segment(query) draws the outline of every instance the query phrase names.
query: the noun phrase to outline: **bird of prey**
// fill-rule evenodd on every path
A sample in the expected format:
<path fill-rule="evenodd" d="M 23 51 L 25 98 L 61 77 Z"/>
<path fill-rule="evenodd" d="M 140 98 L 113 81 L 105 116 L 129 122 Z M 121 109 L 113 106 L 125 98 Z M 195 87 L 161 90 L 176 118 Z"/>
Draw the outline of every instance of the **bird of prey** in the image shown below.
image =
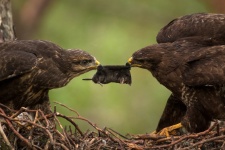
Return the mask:
<path fill-rule="evenodd" d="M 160 31 L 157 37 L 158 44 L 151 45 L 136 51 L 128 61 L 132 67 L 139 67 L 149 70 L 158 81 L 172 92 L 172 93 L 167 102 L 166 106 L 158 124 L 156 131 L 158 132 L 164 128 L 170 126 L 175 128 L 183 126 L 188 132 L 200 132 L 205 130 L 210 126 L 210 122 L 215 119 L 225 120 L 225 50 L 224 39 L 220 38 L 224 36 L 225 26 L 225 14 L 211 14 L 199 13 L 181 17 L 172 21 Z"/>
<path fill-rule="evenodd" d="M 1 43 L 0 46 L 0 57 L 1 55 L 0 64 L 0 103 L 1 103 L 13 109 L 18 109 L 22 107 L 28 107 L 32 109 L 41 109 L 45 112 L 50 112 L 49 103 L 48 91 L 52 89 L 62 87 L 66 85 L 73 78 L 91 70 L 96 69 L 99 63 L 95 58 L 86 52 L 81 50 L 66 50 L 52 43 L 47 41 L 37 40 L 14 40 L 16 41 Z"/>

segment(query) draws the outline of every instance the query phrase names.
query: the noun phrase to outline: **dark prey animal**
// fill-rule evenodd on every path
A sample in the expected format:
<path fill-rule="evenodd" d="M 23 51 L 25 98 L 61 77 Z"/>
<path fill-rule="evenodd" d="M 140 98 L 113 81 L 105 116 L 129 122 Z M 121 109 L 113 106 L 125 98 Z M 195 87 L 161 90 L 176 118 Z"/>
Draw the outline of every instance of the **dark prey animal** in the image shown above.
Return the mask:
<path fill-rule="evenodd" d="M 91 70 L 96 69 L 99 63 L 95 58 L 86 52 L 81 50 L 66 50 L 52 43 L 47 41 L 35 40 L 15 40 L 17 41 L 8 42 L 0 44 L 0 57 L 1 55 L 0 64 L 0 103 L 8 106 L 13 109 L 19 109 L 22 107 L 28 107 L 32 109 L 41 109 L 46 112 L 50 112 L 49 103 L 49 99 L 48 94 L 49 90 L 65 86 L 69 81 L 75 77 L 80 75 Z"/>
<path fill-rule="evenodd" d="M 131 67 L 129 65 L 125 66 L 105 66 L 99 65 L 97 69 L 97 70 L 96 74 L 91 78 L 93 79 L 82 79 L 85 80 L 91 80 L 95 83 L 102 84 L 107 84 L 113 82 L 123 84 L 127 84 L 131 85 L 132 80 L 131 78 L 130 69 Z"/>
<path fill-rule="evenodd" d="M 205 130 L 210 126 L 210 122 L 215 119 L 225 120 L 225 90 L 224 86 L 225 82 L 225 50 L 224 39 L 220 39 L 225 35 L 223 34 L 225 27 L 225 15 L 221 14 L 202 14 L 200 13 L 181 17 L 172 21 L 160 31 L 157 37 L 158 44 L 148 46 L 135 52 L 129 60 L 130 66 L 143 68 L 149 70 L 158 81 L 172 92 L 172 93 L 167 102 L 166 106 L 158 124 L 156 131 L 158 132 L 166 127 L 174 125 L 173 128 L 177 128 L 183 126 L 188 132 L 200 132 Z"/>

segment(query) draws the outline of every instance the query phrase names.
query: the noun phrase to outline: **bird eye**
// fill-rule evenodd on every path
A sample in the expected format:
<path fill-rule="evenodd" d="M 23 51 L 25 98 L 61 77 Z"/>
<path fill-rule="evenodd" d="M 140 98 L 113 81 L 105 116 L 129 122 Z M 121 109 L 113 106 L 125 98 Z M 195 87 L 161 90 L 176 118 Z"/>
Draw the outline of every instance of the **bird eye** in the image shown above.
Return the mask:
<path fill-rule="evenodd" d="M 82 60 L 81 62 L 80 60 L 80 65 L 86 65 L 92 62 L 92 60 Z"/>
<path fill-rule="evenodd" d="M 145 60 L 142 59 L 137 61 L 141 62 L 139 63 L 145 63 Z"/>

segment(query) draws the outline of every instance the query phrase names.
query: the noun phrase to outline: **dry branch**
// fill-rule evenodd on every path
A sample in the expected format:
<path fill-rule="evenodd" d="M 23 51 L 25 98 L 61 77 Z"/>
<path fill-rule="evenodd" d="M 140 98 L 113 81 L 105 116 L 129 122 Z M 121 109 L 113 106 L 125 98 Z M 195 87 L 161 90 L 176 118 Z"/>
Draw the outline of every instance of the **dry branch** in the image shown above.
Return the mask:
<path fill-rule="evenodd" d="M 125 136 L 114 130 L 109 128 L 102 129 L 94 123 L 83 117 L 76 111 L 58 102 L 59 107 L 64 107 L 74 113 L 74 116 L 66 116 L 56 111 L 57 106 L 52 114 L 45 114 L 40 110 L 31 110 L 24 108 L 22 108 L 18 111 L 7 109 L 7 114 L 9 110 L 11 115 L 6 115 L 4 110 L 8 107 L 1 105 L 0 114 L 1 118 L 0 129 L 0 145 L 6 149 L 52 149 L 56 150 L 61 149 L 65 150 L 80 149 L 119 149 L 123 150 L 130 149 L 193 149 L 201 148 L 210 149 L 221 149 L 225 147 L 225 128 L 222 123 L 220 126 L 217 122 L 207 130 L 203 132 L 195 134 L 188 134 L 180 136 L 176 136 L 167 138 L 163 137 L 154 137 L 150 134 L 140 135 L 133 135 Z M 76 121 L 77 120 L 81 120 L 88 123 L 96 131 L 82 131 Z M 63 127 L 58 118 L 63 118 L 72 124 L 68 127 Z M 57 129 L 56 126 L 52 126 L 52 124 L 58 124 L 60 129 Z"/>

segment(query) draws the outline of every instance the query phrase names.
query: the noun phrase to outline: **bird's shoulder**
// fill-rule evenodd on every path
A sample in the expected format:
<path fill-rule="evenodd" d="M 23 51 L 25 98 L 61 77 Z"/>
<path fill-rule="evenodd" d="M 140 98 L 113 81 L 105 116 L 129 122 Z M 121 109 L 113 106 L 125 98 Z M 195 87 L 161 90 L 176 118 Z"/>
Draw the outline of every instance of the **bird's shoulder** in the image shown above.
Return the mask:
<path fill-rule="evenodd" d="M 6 53 L 4 52 L 11 53 L 18 52 L 31 53 L 37 56 L 48 56 L 52 55 L 56 53 L 62 53 L 65 51 L 61 47 L 49 41 L 41 40 L 16 40 L 14 41 L 2 43 L 0 45 L 0 53 Z"/>
<path fill-rule="evenodd" d="M 16 40 L 11 42 L 7 42 L 0 44 L 0 53 L 1 57 L 0 62 L 0 81 L 14 77 L 23 75 L 24 74 L 30 72 L 35 68 L 38 66 L 45 70 L 54 64 L 52 57 L 59 54 L 63 52 L 63 49 L 51 42 L 39 40 Z"/>
<path fill-rule="evenodd" d="M 158 43 L 173 42 L 181 38 L 195 36 L 204 36 L 213 37 L 218 35 L 219 34 L 224 34 L 225 30 L 225 14 L 202 13 L 201 13 L 195 13 L 197 14 L 186 15 L 175 19 L 170 22 L 160 30 L 156 38 Z M 224 40 L 223 43 L 225 43 Z"/>
<path fill-rule="evenodd" d="M 181 66 L 180 64 L 180 69 L 182 73 L 182 77 L 185 84 L 189 86 L 193 86 L 212 85 L 217 85 L 224 84 L 225 82 L 225 77 L 224 79 L 225 73 L 225 45 L 217 45 L 215 46 L 203 47 L 189 53 L 183 58 L 183 62 Z"/>

